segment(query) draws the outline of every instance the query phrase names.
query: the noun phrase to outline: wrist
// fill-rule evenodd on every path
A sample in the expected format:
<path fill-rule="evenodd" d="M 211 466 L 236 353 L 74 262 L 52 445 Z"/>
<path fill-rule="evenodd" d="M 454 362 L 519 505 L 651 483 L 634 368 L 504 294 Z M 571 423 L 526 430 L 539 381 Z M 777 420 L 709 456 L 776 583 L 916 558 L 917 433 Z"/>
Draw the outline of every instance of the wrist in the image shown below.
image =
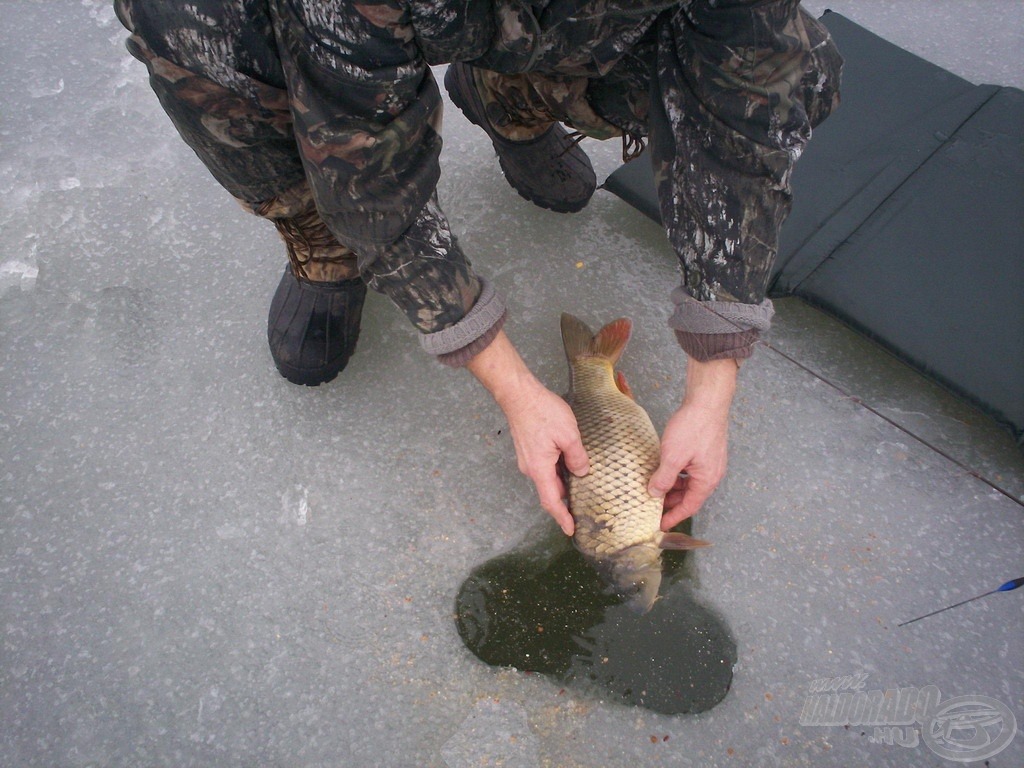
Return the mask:
<path fill-rule="evenodd" d="M 702 362 L 692 357 L 688 357 L 685 394 L 682 404 L 718 410 L 729 410 L 737 385 L 739 366 L 739 361 L 735 359 L 721 359 Z"/>
<path fill-rule="evenodd" d="M 518 401 L 527 396 L 541 385 L 528 368 L 503 330 L 499 331 L 492 342 L 472 359 L 466 366 L 488 391 L 500 407 L 506 411 Z"/>

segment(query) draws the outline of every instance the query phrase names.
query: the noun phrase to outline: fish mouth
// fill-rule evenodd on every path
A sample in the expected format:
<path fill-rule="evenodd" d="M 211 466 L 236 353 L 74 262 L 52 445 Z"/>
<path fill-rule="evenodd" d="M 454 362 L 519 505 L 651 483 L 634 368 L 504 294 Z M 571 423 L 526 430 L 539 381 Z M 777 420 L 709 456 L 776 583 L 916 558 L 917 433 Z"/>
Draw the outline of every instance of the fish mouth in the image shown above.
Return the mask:
<path fill-rule="evenodd" d="M 642 615 L 650 611 L 658 597 L 662 578 L 661 557 L 654 563 L 649 563 L 639 567 L 626 563 L 605 562 L 597 564 L 597 569 L 611 592 L 615 593 L 632 612 Z"/>
<path fill-rule="evenodd" d="M 606 587 L 606 592 L 616 596 L 636 614 L 646 614 L 653 606 L 658 597 L 662 579 L 662 549 L 648 542 L 631 545 L 615 552 L 599 554 L 581 546 L 579 541 L 574 538 L 575 547 L 595 569 Z"/>
<path fill-rule="evenodd" d="M 631 587 L 631 594 L 623 595 L 625 599 L 624 604 L 633 612 L 641 616 L 649 612 L 658 598 L 661 580 L 661 571 L 654 574 L 635 581 Z"/>

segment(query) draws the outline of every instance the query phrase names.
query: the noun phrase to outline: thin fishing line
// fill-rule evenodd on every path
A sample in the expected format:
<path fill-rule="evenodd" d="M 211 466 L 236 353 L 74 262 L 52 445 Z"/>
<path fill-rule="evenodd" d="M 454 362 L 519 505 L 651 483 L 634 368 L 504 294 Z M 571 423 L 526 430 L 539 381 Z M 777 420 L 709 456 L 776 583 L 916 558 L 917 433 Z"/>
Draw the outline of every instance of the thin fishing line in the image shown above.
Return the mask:
<path fill-rule="evenodd" d="M 1024 501 L 1005 488 L 964 463 L 947 452 L 884 414 L 841 386 L 761 338 L 754 343 L 765 347 L 838 392 L 847 399 L 853 402 L 952 463 L 972 477 L 984 483 L 997 492 L 1024 508 Z M 724 316 L 701 301 L 701 308 L 713 314 L 742 332 L 747 330 L 731 319 Z"/>

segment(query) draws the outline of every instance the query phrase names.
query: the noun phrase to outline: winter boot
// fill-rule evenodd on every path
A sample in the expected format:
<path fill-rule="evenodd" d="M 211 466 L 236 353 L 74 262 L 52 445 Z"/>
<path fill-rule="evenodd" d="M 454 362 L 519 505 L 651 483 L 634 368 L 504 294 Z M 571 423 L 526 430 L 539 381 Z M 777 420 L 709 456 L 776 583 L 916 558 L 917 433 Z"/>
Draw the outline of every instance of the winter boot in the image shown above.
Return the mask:
<path fill-rule="evenodd" d="M 301 214 L 289 216 L 274 216 L 288 210 L 277 198 L 255 211 L 273 221 L 286 245 L 289 261 L 271 302 L 268 320 L 268 340 L 272 357 L 279 372 L 292 383 L 313 386 L 332 381 L 345 366 L 355 350 L 360 328 L 361 314 L 367 290 L 356 269 L 354 253 L 339 243 L 324 223 L 311 202 Z"/>
<path fill-rule="evenodd" d="M 507 180 L 521 196 L 541 207 L 559 212 L 575 212 L 584 208 L 596 189 L 596 176 L 589 158 L 577 143 L 582 136 L 573 137 L 557 122 L 530 87 L 526 76 L 500 76 L 507 82 L 514 82 L 516 86 L 502 93 L 487 87 L 482 71 L 463 63 L 450 64 L 443 81 L 454 103 L 471 122 L 482 128 L 490 137 Z"/>

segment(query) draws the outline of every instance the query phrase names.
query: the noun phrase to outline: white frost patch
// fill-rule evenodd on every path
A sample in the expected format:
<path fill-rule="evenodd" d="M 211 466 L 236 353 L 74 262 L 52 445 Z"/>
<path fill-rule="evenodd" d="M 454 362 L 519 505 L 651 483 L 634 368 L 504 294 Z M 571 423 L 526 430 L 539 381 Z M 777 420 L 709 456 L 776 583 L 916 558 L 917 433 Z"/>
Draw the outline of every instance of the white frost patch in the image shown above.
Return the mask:
<path fill-rule="evenodd" d="M 120 74 L 113 82 L 113 89 L 115 92 L 123 88 L 130 86 L 145 86 L 148 82 L 148 74 L 145 66 L 130 55 L 126 54 L 120 59 L 118 67 Z M 123 42 L 122 36 L 118 35 L 118 42 Z"/>
<path fill-rule="evenodd" d="M 291 522 L 299 526 L 305 526 L 308 520 L 309 514 L 308 489 L 300 485 L 296 485 L 284 493 L 282 497 L 282 503 L 284 511 L 284 516 L 287 522 Z"/>
<path fill-rule="evenodd" d="M 69 191 L 81 187 L 81 180 L 75 177 L 67 177 L 60 180 L 58 184 L 59 188 L 63 191 Z"/>
<path fill-rule="evenodd" d="M 245 531 L 240 527 L 230 523 L 227 523 L 216 528 L 215 530 L 217 537 L 223 540 L 228 540 L 242 538 L 245 536 Z"/>
<path fill-rule="evenodd" d="M 114 11 L 112 3 L 107 0 L 82 0 L 81 5 L 88 10 L 88 15 L 99 27 L 104 28 L 110 26 L 116 19 L 116 15 Z"/>
<path fill-rule="evenodd" d="M 0 264 L 0 297 L 9 289 L 17 287 L 24 291 L 28 291 L 34 289 L 38 274 L 38 268 L 32 263 L 13 258 Z"/>
<path fill-rule="evenodd" d="M 29 95 L 33 98 L 42 98 L 54 96 L 63 92 L 65 88 L 64 78 L 60 78 L 54 86 L 44 85 L 35 85 L 29 87 Z"/>

